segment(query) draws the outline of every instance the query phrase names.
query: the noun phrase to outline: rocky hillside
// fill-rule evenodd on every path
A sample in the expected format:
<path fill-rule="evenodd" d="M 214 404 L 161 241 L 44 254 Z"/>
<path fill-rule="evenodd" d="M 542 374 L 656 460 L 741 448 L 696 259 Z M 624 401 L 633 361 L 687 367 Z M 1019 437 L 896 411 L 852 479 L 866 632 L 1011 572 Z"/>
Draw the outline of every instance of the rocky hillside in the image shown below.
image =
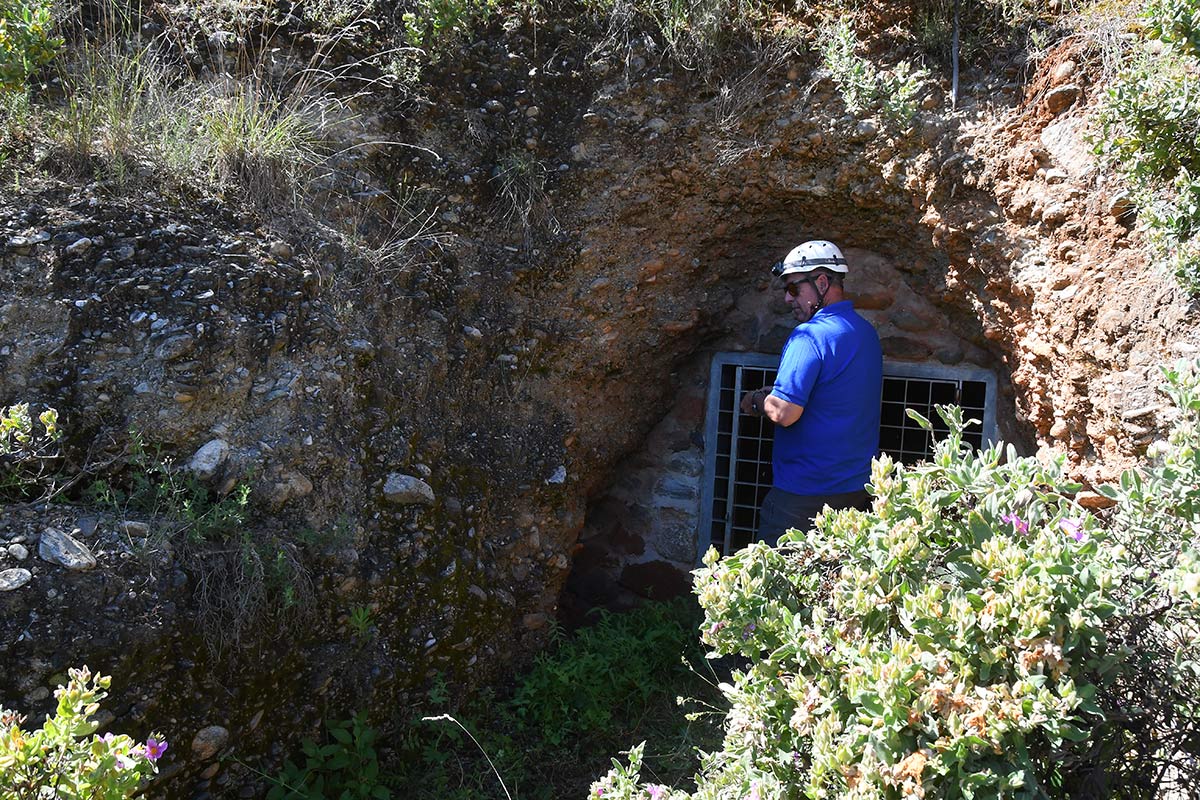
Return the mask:
<path fill-rule="evenodd" d="M 624 541 L 656 532 L 658 476 L 673 469 L 694 482 L 703 445 L 703 376 L 713 351 L 773 349 L 787 326 L 766 269 L 795 243 L 817 235 L 843 243 L 857 267 L 848 288 L 879 329 L 890 359 L 986 367 L 999 377 L 1001 434 L 1027 452 L 1064 455 L 1081 481 L 1094 485 L 1140 457 L 1161 429 L 1157 366 L 1200 345 L 1188 295 L 1148 257 L 1115 181 L 1091 156 L 1090 117 L 1106 77 L 1101 46 L 1057 19 L 1037 24 L 1053 40 L 1041 53 L 999 48 L 967 62 L 957 105 L 943 61 L 917 83 L 916 114 L 897 121 L 875 106 L 854 110 L 816 48 L 819 17 L 791 21 L 813 38 L 735 39 L 706 61 L 665 47 L 661 30 L 547 12 L 537 20 L 502 13 L 424 65 L 418 84 L 387 84 L 362 61 L 371 37 L 340 40 L 326 52 L 310 19 L 280 6 L 270 28 L 283 75 L 319 52 L 339 79 L 324 88 L 350 106 L 326 174 L 311 177 L 300 204 L 261 191 L 213 191 L 147 174 L 119 181 L 95 164 L 81 170 L 33 135 L 0 175 L 0 402 L 56 407 L 66 436 L 46 482 L 6 494 L 0 527 L 0 702 L 40 718 L 66 668 L 83 664 L 115 676 L 109 723 L 131 733 L 165 730 L 173 743 L 155 797 L 258 796 L 263 779 L 226 755 L 271 769 L 326 716 L 367 708 L 384 724 L 391 709 L 417 704 L 435 675 L 464 690 L 498 679 L 543 644 L 577 558 L 583 561 L 566 599 L 579 603 L 685 590 L 695 540 L 642 557 Z M 187 23 L 173 53 L 194 75 L 213 75 L 234 61 L 236 36 L 156 6 L 138 28 L 145 37 Z M 888 32 L 907 6 L 861 21 L 870 52 L 889 65 L 908 52 Z M 41 101 L 63 102 L 50 82 Z"/>

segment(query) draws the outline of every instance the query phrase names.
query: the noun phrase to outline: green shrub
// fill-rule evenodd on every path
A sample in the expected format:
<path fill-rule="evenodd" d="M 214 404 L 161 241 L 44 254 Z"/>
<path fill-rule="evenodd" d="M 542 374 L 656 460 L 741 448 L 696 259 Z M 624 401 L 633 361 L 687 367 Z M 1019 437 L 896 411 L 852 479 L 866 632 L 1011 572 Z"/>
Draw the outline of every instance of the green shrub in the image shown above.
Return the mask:
<path fill-rule="evenodd" d="M 323 745 L 307 739 L 301 748 L 305 758 L 303 764 L 297 764 L 289 760 L 266 795 L 267 800 L 364 800 L 370 798 L 385 800 L 392 795 L 381 777 L 375 743 L 377 733 L 367 723 L 365 715 L 360 713 L 348 720 L 328 723 L 329 740 Z"/>
<path fill-rule="evenodd" d="M 402 15 L 405 39 L 410 46 L 426 49 L 435 61 L 448 49 L 450 43 L 464 37 L 477 25 L 486 21 L 498 8 L 497 0 L 416 0 L 413 10 Z"/>
<path fill-rule="evenodd" d="M 1195 0 L 1148 0 L 1144 13 L 1151 36 L 1161 39 L 1165 42 L 1177 45 L 1192 56 L 1200 56 L 1200 3 Z"/>
<path fill-rule="evenodd" d="M 61 432 L 58 427 L 58 415 L 55 409 L 47 407 L 34 418 L 27 402 L 0 408 L 0 498 L 23 497 L 44 490 L 43 481 L 58 457 Z"/>
<path fill-rule="evenodd" d="M 1200 244 L 1196 241 L 1200 226 L 1200 96 L 1195 90 L 1196 72 L 1200 67 L 1196 24 L 1200 3 L 1195 0 L 1152 0 L 1145 13 L 1151 29 L 1167 44 L 1158 52 L 1151 52 L 1141 41 L 1108 91 L 1098 116 L 1098 130 L 1093 147 L 1127 180 L 1155 253 L 1168 261 L 1183 286 L 1194 294 L 1200 293 Z"/>
<path fill-rule="evenodd" d="M 30 75 L 37 69 L 51 62 L 63 44 L 63 40 L 52 33 L 53 23 L 51 16 L 52 0 L 0 0 L 0 92 L 23 90 Z"/>
<path fill-rule="evenodd" d="M 843 18 L 822 32 L 819 47 L 824 65 L 838 88 L 848 111 L 858 114 L 876 109 L 887 119 L 906 123 L 916 113 L 918 94 L 926 75 L 922 70 L 914 69 L 908 61 L 900 61 L 893 70 L 879 70 L 872 62 L 856 54 L 857 40 L 849 20 Z"/>
<path fill-rule="evenodd" d="M 124 735 L 92 735 L 97 726 L 93 718 L 106 694 L 111 678 L 93 675 L 85 668 L 69 670 L 69 684 L 56 690 L 57 710 L 37 731 L 25 731 L 20 727 L 24 719 L 12 711 L 0 708 L 0 800 L 38 800 L 49 797 L 65 800 L 123 800 L 134 795 L 149 777 L 157 773 L 156 762 L 168 746 L 165 739 L 157 734 L 141 745 Z"/>
<path fill-rule="evenodd" d="M 721 561 L 711 552 L 696 581 L 706 618 L 701 637 L 717 655 L 735 654 L 747 665 L 721 687 L 728 701 L 723 748 L 703 757 L 694 798 L 828 796 L 1055 797 L 1086 784 L 1105 796 L 1152 797 L 1169 772 L 1193 786 L 1200 719 L 1200 372 L 1195 364 L 1166 369 L 1167 389 L 1181 413 L 1170 439 L 1158 448 L 1153 464 L 1125 473 L 1119 485 L 1101 489 L 1118 503 L 1108 526 L 1075 504 L 1060 461 L 1047 465 L 994 447 L 977 454 L 962 448 L 958 409 L 940 410 L 951 431 L 929 463 L 906 468 L 883 456 L 872 468 L 873 511 L 826 512 L 810 533 L 789 532 L 777 550 L 756 544 Z M 635 757 L 592 785 L 592 797 L 683 797 L 687 794 L 641 784 Z"/>

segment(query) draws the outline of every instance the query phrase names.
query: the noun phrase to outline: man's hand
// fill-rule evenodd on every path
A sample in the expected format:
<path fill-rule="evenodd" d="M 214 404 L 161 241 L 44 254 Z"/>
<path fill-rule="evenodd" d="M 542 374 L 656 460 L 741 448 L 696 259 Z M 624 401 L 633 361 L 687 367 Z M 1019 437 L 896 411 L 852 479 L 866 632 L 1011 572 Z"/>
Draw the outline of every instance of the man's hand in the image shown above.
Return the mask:
<path fill-rule="evenodd" d="M 744 394 L 740 402 L 740 408 L 743 414 L 754 416 L 762 416 L 764 412 L 764 402 L 769 390 L 763 388 L 752 392 L 748 392 Z"/>
<path fill-rule="evenodd" d="M 774 424 L 784 427 L 789 426 L 798 420 L 803 412 L 804 407 L 779 398 L 770 393 L 770 388 L 764 388 L 751 392 L 746 392 L 739 403 L 742 413 L 752 416 L 765 416 Z"/>

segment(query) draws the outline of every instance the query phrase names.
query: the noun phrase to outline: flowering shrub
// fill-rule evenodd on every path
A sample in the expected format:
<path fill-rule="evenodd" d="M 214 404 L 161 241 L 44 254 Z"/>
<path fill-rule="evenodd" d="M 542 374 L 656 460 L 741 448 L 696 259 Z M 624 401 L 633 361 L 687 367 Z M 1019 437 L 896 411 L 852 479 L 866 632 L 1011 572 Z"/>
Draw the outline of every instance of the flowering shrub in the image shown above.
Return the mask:
<path fill-rule="evenodd" d="M 1150 463 L 1099 489 L 1117 504 L 1103 520 L 1076 506 L 1060 460 L 1048 466 L 997 447 L 973 454 L 961 445 L 962 418 L 958 409 L 939 409 L 951 431 L 930 462 L 907 469 L 883 457 L 872 468 L 873 511 L 826 512 L 807 535 L 791 531 L 776 550 L 756 544 L 721 561 L 711 552 L 697 575 L 697 590 L 707 614 L 701 637 L 717 655 L 736 655 L 745 667 L 721 687 L 729 703 L 723 749 L 704 756 L 694 795 L 639 783 L 640 748 L 592 787 L 591 798 L 653 798 L 936 797 L 1155 796 L 1175 789 L 1186 794 L 1200 779 L 1200 411 L 1200 363 L 1181 363 L 1163 371 L 1178 416 L 1168 439 L 1152 449 Z"/>
<path fill-rule="evenodd" d="M 162 736 L 152 736 L 141 746 L 127 736 L 107 733 L 102 736 L 93 735 L 96 725 L 93 718 L 110 682 L 110 678 L 92 674 L 85 668 L 70 671 L 68 684 L 55 690 L 58 703 L 55 716 L 47 718 L 41 729 L 27 732 L 20 727 L 24 719 L 12 711 L 0 708 L 0 800 L 31 800 L 48 797 L 64 800 L 123 800 L 133 795 L 145 780 L 158 772 L 155 763 L 168 747 Z"/>
<path fill-rule="evenodd" d="M 20 403 L 8 407 L 0 406 L 0 499 L 7 495 L 20 495 L 27 492 L 40 481 L 49 470 L 50 466 L 58 456 L 58 446 L 61 439 L 57 411 L 52 408 L 47 408 L 34 416 L 28 403 Z"/>
<path fill-rule="evenodd" d="M 38 68 L 50 62 L 64 44 L 62 38 L 52 35 L 53 21 L 51 15 L 52 4 L 47 0 L 3 0 L 0 4 L 0 92 L 23 90 L 27 77 Z"/>

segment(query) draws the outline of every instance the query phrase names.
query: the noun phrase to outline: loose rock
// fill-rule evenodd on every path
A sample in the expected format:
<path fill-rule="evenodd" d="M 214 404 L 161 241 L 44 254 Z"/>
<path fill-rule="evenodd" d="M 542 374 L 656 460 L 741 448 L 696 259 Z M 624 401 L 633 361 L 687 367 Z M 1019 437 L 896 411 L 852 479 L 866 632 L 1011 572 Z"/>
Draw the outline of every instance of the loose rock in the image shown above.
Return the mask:
<path fill-rule="evenodd" d="M 228 742 L 230 735 L 228 730 L 218 725 L 213 725 L 201 729 L 194 737 L 191 744 L 192 753 L 197 760 L 203 761 L 213 758 Z"/>
<path fill-rule="evenodd" d="M 432 488 L 422 480 L 413 476 L 393 473 L 388 476 L 383 489 L 385 498 L 390 503 L 399 505 L 414 504 L 432 505 L 436 499 Z"/>
<path fill-rule="evenodd" d="M 73 571 L 84 571 L 92 569 L 97 565 L 96 559 L 89 548 L 72 537 L 54 528 L 46 528 L 42 533 L 39 544 L 39 555 L 42 560 L 62 566 Z"/>
<path fill-rule="evenodd" d="M 215 439 L 202 446 L 193 456 L 187 467 L 198 479 L 207 480 L 213 476 L 228 456 L 229 450 L 228 443 L 220 439 Z"/>
<path fill-rule="evenodd" d="M 22 568 L 14 568 L 0 571 L 0 592 L 6 592 L 16 590 L 27 584 L 32 579 L 32 574 L 29 570 Z"/>

